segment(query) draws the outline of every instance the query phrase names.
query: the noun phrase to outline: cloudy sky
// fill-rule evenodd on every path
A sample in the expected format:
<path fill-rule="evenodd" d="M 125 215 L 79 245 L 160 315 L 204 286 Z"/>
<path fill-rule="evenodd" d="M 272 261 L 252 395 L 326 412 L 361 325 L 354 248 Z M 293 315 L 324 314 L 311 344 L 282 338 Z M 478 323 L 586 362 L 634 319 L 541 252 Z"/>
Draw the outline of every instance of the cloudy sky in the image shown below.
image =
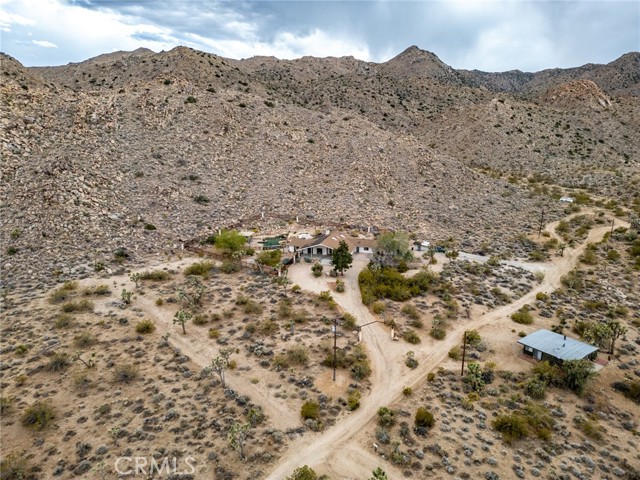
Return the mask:
<path fill-rule="evenodd" d="M 256 55 L 273 55 L 279 58 L 296 58 L 302 56 L 353 56 L 359 59 L 378 62 L 385 61 L 412 45 L 434 52 L 446 63 L 457 68 L 503 71 L 514 69 L 537 71 L 545 68 L 578 66 L 587 63 L 607 63 L 627 52 L 640 50 L 640 0 L 533 0 L 323 1 L 279 1 L 151 0 L 0 0 L 0 49 L 28 65 L 57 65 L 81 61 L 101 53 L 145 47 L 157 51 L 184 45 L 230 58 L 244 58 Z"/>

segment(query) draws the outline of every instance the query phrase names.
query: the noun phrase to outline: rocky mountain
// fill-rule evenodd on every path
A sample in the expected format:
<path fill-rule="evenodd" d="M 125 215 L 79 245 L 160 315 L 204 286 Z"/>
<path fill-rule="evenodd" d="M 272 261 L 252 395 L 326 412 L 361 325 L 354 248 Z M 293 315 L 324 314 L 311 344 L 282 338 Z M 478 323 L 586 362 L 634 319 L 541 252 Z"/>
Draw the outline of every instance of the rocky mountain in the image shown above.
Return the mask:
<path fill-rule="evenodd" d="M 297 220 L 310 223 L 403 228 L 430 239 L 456 238 L 469 251 L 489 242 L 505 253 L 516 235 L 531 231 L 542 207 L 551 216 L 562 209 L 554 198 L 528 189 L 527 177 L 534 173 L 569 188 L 586 187 L 601 195 L 619 195 L 621 202 L 632 204 L 639 170 L 638 81 L 631 70 L 639 54 L 630 54 L 608 65 L 534 74 L 525 81 L 519 75 L 456 71 L 431 54 L 413 46 L 385 64 L 374 64 L 350 58 L 306 58 L 290 61 L 261 57 L 238 61 L 181 47 L 157 54 L 145 49 L 108 54 L 63 67 L 27 68 L 5 54 L 0 58 L 2 151 L 1 213 L 2 231 L 2 283 L 11 288 L 53 281 L 57 275 L 76 276 L 91 273 L 96 262 L 110 264 L 115 250 L 124 248 L 130 256 L 156 254 L 224 226 L 266 227 Z"/>

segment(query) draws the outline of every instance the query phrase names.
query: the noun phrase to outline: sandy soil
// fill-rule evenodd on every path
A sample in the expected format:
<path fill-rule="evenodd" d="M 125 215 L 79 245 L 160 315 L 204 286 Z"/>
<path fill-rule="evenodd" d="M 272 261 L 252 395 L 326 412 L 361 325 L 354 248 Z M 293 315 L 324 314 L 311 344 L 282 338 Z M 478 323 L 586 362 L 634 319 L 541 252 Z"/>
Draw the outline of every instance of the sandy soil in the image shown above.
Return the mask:
<path fill-rule="evenodd" d="M 371 358 L 373 370 L 371 391 L 363 399 L 361 407 L 344 419 L 335 427 L 321 434 L 306 436 L 292 443 L 288 451 L 280 460 L 267 478 L 274 480 L 279 480 L 299 466 L 306 464 L 335 478 L 349 479 L 365 478 L 382 462 L 365 447 L 367 439 L 363 432 L 365 427 L 375 416 L 380 407 L 391 404 L 400 397 L 403 387 L 416 385 L 446 359 L 449 349 L 458 343 L 463 331 L 472 329 L 479 330 L 482 336 L 490 336 L 493 344 L 513 344 L 513 322 L 507 321 L 510 314 L 534 300 L 538 292 L 550 292 L 560 287 L 560 278 L 574 269 L 587 243 L 600 241 L 610 226 L 601 226 L 591 230 L 585 242 L 574 248 L 566 248 L 563 257 L 555 257 L 550 262 L 536 265 L 546 274 L 542 282 L 525 295 L 511 303 L 459 323 L 449 331 L 445 340 L 438 342 L 424 342 L 417 346 L 392 341 L 387 328 L 379 324 L 374 324 L 363 329 L 363 341 Z M 334 295 L 336 302 L 346 311 L 356 316 L 359 326 L 377 320 L 361 302 L 357 279 L 359 271 L 366 266 L 369 259 L 364 255 L 356 255 L 351 269 L 345 275 L 346 293 Z M 302 264 L 291 267 L 289 275 L 293 282 L 310 291 L 317 292 L 328 289 L 329 277 L 314 278 L 309 273 L 309 266 Z M 403 361 L 408 350 L 414 351 L 422 368 L 407 372 L 403 366 Z M 403 474 L 388 464 L 384 467 L 391 478 L 400 478 Z M 555 228 L 559 222 L 549 223 L 545 230 L 555 237 Z M 625 221 L 617 220 L 618 225 L 628 226 Z"/>

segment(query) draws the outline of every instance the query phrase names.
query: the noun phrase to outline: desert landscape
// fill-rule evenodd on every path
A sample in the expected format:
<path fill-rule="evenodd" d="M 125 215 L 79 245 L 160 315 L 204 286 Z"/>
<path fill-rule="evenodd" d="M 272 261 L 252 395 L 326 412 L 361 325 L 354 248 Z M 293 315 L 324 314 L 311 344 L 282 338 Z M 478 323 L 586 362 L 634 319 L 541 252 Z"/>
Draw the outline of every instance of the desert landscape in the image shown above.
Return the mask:
<path fill-rule="evenodd" d="M 608 64 L 537 72 L 491 73 L 452 69 L 431 53 L 413 46 L 383 64 L 346 57 L 285 60 L 261 56 L 236 61 L 183 46 L 159 54 L 146 49 L 112 53 L 60 67 L 26 67 L 6 53 L 0 57 L 2 180 L 0 184 L 2 330 L 0 345 L 2 480 L 72 478 L 293 479 L 640 479 L 640 76 L 640 52 L 631 52 Z M 573 360 L 526 350 L 528 335 L 541 330 L 599 351 Z"/>

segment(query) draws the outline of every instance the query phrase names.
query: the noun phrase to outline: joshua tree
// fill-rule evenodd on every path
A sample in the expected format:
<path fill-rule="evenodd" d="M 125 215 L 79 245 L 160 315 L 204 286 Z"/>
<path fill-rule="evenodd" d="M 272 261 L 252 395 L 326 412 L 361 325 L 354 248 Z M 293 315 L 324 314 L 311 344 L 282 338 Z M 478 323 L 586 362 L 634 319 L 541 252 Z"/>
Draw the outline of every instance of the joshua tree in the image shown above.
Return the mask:
<path fill-rule="evenodd" d="M 133 292 L 127 291 L 127 290 L 123 288 L 121 295 L 121 298 L 122 300 L 125 305 L 129 305 L 131 303 L 132 295 L 133 297 Z"/>
<path fill-rule="evenodd" d="M 250 425 L 249 423 L 241 424 L 234 422 L 230 428 L 227 436 L 227 440 L 230 447 L 239 452 L 241 459 L 245 460 L 244 451 L 244 444 L 248 435 Z"/>
<path fill-rule="evenodd" d="M 136 288 L 140 287 L 139 286 L 139 282 L 141 279 L 141 274 L 139 273 L 134 273 L 129 275 L 130 280 L 134 282 Z"/>
<path fill-rule="evenodd" d="M 186 334 L 186 329 L 185 327 L 187 322 L 192 318 L 192 314 L 182 309 L 181 309 L 176 312 L 176 313 L 174 317 L 173 322 L 175 325 L 177 323 L 181 325 L 183 330 L 183 334 Z"/>
<path fill-rule="evenodd" d="M 232 353 L 232 350 L 228 348 L 221 348 L 218 356 L 212 360 L 211 370 L 218 374 L 220 378 L 222 387 L 225 388 L 225 372 L 229 364 L 229 359 Z"/>
<path fill-rule="evenodd" d="M 567 246 L 566 243 L 560 242 L 557 246 L 557 247 L 560 252 L 560 256 L 563 256 L 564 251 Z"/>
<path fill-rule="evenodd" d="M 87 368 L 91 368 L 95 367 L 95 356 L 96 356 L 95 352 L 91 354 L 91 358 L 87 361 L 83 360 L 81 356 L 81 352 L 77 352 L 71 357 L 73 361 L 79 361 L 83 363 Z"/>
<path fill-rule="evenodd" d="M 198 276 L 193 275 L 188 277 L 186 286 L 182 287 L 178 289 L 178 296 L 180 300 L 191 308 L 196 308 L 201 306 L 203 297 L 206 290 L 206 287 Z"/>

